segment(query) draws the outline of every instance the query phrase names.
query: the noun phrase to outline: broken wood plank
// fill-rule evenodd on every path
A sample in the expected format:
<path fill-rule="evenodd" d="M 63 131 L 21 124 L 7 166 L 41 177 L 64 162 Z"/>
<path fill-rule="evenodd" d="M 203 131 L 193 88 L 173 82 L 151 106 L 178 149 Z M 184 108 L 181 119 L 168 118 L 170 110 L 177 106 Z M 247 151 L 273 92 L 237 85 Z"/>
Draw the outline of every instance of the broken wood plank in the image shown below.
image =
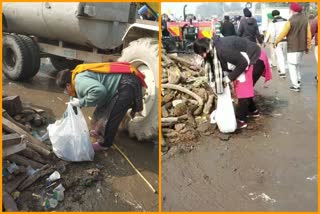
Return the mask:
<path fill-rule="evenodd" d="M 50 161 L 43 158 L 42 157 L 41 155 L 32 149 L 31 148 L 27 148 L 25 149 L 18 154 L 21 154 L 23 156 L 38 162 L 43 164 L 47 164 L 51 162 Z"/>
<path fill-rule="evenodd" d="M 2 200 L 3 202 L 3 206 L 6 212 L 7 211 L 18 211 L 18 209 L 15 201 L 10 194 L 3 190 L 2 192 L 3 196 Z"/>
<path fill-rule="evenodd" d="M 31 176 L 30 176 L 23 182 L 22 182 L 20 186 L 19 184 L 18 191 L 20 191 L 20 192 L 24 190 L 30 186 L 36 181 L 40 178 L 48 174 L 52 173 L 55 169 L 49 165 L 44 165 L 43 167 L 36 172 Z"/>
<path fill-rule="evenodd" d="M 8 113 L 11 116 L 15 115 L 21 112 L 22 110 L 22 104 L 19 96 L 10 96 L 2 99 L 2 105 L 3 109 L 5 109 Z"/>
<path fill-rule="evenodd" d="M 15 191 L 20 184 L 25 180 L 27 179 L 28 175 L 26 174 L 22 174 L 18 176 L 14 179 L 15 180 L 9 182 L 4 185 L 4 187 L 5 191 L 9 193 L 10 194 Z"/>
<path fill-rule="evenodd" d="M 29 159 L 23 156 L 16 154 L 12 154 L 14 155 L 11 155 L 5 158 L 6 159 L 10 161 L 10 162 L 14 162 L 19 165 L 28 166 L 30 166 L 35 169 L 39 169 L 39 168 L 43 167 L 43 164 L 40 163 Z"/>
<path fill-rule="evenodd" d="M 14 133 L 12 134 L 7 134 L 2 136 L 2 144 L 3 146 L 12 145 L 19 144 L 21 141 L 21 137 L 22 139 L 21 135 L 17 134 L 18 133 Z"/>
<path fill-rule="evenodd" d="M 34 111 L 39 114 L 43 113 L 46 111 L 42 109 L 32 105 L 28 107 L 26 107 Z"/>
<path fill-rule="evenodd" d="M 18 122 L 11 117 L 6 111 L 7 110 L 3 111 L 3 117 L 7 119 L 22 129 L 28 132 L 28 130 L 24 125 L 19 122 Z"/>
<path fill-rule="evenodd" d="M 5 145 L 3 147 L 3 152 L 2 150 L 3 156 L 2 156 L 3 158 L 22 151 L 25 149 L 26 149 L 27 145 L 26 144 L 26 140 L 24 139 L 22 139 L 19 144 Z"/>
<path fill-rule="evenodd" d="M 19 134 L 24 135 L 27 137 L 28 142 L 27 146 L 28 146 L 36 151 L 42 155 L 47 156 L 51 154 L 50 150 L 47 146 L 37 139 L 35 138 L 30 134 L 26 131 L 22 129 L 18 126 L 7 119 L 6 118 L 2 118 L 2 124 L 4 129 L 6 130 L 10 130 Z"/>

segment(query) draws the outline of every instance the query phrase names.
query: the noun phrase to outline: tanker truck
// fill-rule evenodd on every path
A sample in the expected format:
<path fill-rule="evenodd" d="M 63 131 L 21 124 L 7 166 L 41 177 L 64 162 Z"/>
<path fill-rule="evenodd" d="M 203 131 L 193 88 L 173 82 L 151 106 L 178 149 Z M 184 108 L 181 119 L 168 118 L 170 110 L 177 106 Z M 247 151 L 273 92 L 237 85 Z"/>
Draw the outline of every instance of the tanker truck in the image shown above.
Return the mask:
<path fill-rule="evenodd" d="M 158 22 L 138 19 L 138 12 L 139 8 L 148 6 L 150 14 L 157 16 L 157 5 L 142 3 L 106 3 L 64 2 L 13 2 L 11 3 L 3 3 L 3 50 L 2 67 L 4 75 L 9 79 L 16 81 L 28 80 L 35 76 L 40 69 L 40 58 L 49 58 L 52 64 L 58 71 L 66 68 L 73 69 L 76 65 L 86 62 L 99 62 L 122 61 L 130 62 L 142 72 L 146 77 L 147 88 L 144 92 L 144 111 L 132 120 L 128 120 L 125 125 L 131 137 L 135 137 L 139 140 L 145 140 L 156 139 L 158 135 L 158 98 Z"/>

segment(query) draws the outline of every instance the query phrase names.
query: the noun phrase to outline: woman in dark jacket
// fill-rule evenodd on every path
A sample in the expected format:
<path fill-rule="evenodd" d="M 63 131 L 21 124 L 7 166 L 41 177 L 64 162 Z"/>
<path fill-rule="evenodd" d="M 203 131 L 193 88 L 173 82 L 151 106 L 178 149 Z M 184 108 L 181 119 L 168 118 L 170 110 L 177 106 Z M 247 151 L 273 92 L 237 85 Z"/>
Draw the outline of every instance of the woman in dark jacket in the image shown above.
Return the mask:
<path fill-rule="evenodd" d="M 254 95 L 253 87 L 262 74 L 264 74 L 266 81 L 272 78 L 269 65 L 265 54 L 256 43 L 250 42 L 249 40 L 235 36 L 230 36 L 221 38 L 216 37 L 212 40 L 206 39 L 199 39 L 194 42 L 194 51 L 205 59 L 212 63 L 213 59 L 213 49 L 216 49 L 217 57 L 220 62 L 222 70 L 228 72 L 228 75 L 222 79 L 226 83 L 233 81 L 235 85 L 238 102 L 237 127 L 239 129 L 247 127 L 247 117 L 249 112 L 252 117 L 259 117 L 259 112 L 253 100 L 253 93 Z M 237 78 L 243 73 L 245 74 L 245 79 L 243 83 Z M 233 65 L 234 69 L 229 69 L 229 65 Z M 210 49 L 210 44 L 211 42 L 212 49 Z M 265 70 L 269 73 L 264 73 Z"/>

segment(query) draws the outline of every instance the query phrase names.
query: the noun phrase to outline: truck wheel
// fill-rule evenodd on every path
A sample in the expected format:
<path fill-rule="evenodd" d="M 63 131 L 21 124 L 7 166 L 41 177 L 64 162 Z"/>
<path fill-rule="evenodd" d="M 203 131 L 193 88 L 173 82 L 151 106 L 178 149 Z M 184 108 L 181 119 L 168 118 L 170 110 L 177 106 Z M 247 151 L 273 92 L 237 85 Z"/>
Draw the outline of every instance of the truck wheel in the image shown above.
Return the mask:
<path fill-rule="evenodd" d="M 8 34 L 3 36 L 3 57 L 2 62 L 3 68 L 3 72 L 7 78 L 8 78 L 15 81 L 20 80 L 24 80 L 24 72 L 27 71 L 32 68 L 32 62 L 31 62 L 28 49 L 24 43 L 21 38 L 20 38 L 16 35 L 15 35 Z"/>
<path fill-rule="evenodd" d="M 29 55 L 31 59 L 32 65 L 32 69 L 29 70 L 24 72 L 24 77 L 25 79 L 29 79 L 35 76 L 39 70 L 40 66 L 40 51 L 38 46 L 30 37 L 23 35 L 19 35 L 19 39 L 20 37 L 23 41 L 29 52 Z"/>
<path fill-rule="evenodd" d="M 84 62 L 80 60 L 70 60 L 63 57 L 53 56 L 55 57 L 50 57 L 51 64 L 52 64 L 57 71 L 60 71 L 64 69 L 74 69 L 78 64 L 82 64 Z"/>
<path fill-rule="evenodd" d="M 126 126 L 128 130 L 131 137 L 135 137 L 139 140 L 150 140 L 157 139 L 158 133 L 158 68 L 158 40 L 151 38 L 142 38 L 137 40 L 130 43 L 129 46 L 122 51 L 122 55 L 117 61 L 129 62 L 132 64 L 146 76 L 145 80 L 148 87 L 144 96 L 144 109 L 139 116 L 136 116 L 133 120 L 129 120 Z"/>

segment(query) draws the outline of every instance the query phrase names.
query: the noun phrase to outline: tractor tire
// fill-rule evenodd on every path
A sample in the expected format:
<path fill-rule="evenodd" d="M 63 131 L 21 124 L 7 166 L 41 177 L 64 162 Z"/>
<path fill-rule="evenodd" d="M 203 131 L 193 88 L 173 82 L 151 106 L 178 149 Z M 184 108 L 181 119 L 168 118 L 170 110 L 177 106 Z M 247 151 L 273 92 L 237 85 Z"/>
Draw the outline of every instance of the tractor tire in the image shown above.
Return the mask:
<path fill-rule="evenodd" d="M 50 58 L 51 63 L 57 71 L 62 71 L 60 70 L 68 69 L 73 70 L 78 64 L 82 64 L 84 62 L 80 60 L 73 60 L 67 59 L 63 57 L 55 56 L 51 57 Z"/>
<path fill-rule="evenodd" d="M 29 56 L 31 57 L 32 67 L 33 68 L 29 70 L 24 72 L 24 77 L 25 79 L 29 79 L 35 76 L 38 72 L 40 68 L 40 50 L 38 46 L 30 37 L 23 35 L 19 35 L 19 39 L 20 37 L 23 41 L 29 52 Z"/>
<path fill-rule="evenodd" d="M 20 37 L 16 35 L 6 34 L 7 35 L 3 35 L 3 50 L 2 67 L 4 75 L 9 79 L 14 81 L 18 81 L 25 80 L 25 76 L 26 76 L 24 72 L 28 71 L 32 69 L 32 64 L 28 48 Z"/>
<path fill-rule="evenodd" d="M 130 62 L 136 67 L 143 73 L 145 74 L 146 78 L 145 80 L 148 88 L 147 87 L 148 96 L 144 98 L 144 109 L 145 115 L 142 117 L 136 117 L 133 119 L 128 121 L 125 127 L 127 127 L 130 137 L 135 137 L 139 140 L 154 140 L 158 139 L 158 89 L 159 85 L 158 78 L 159 73 L 158 68 L 158 40 L 151 38 L 141 38 L 130 43 L 129 46 L 122 51 L 122 55 L 117 61 L 124 62 Z"/>

